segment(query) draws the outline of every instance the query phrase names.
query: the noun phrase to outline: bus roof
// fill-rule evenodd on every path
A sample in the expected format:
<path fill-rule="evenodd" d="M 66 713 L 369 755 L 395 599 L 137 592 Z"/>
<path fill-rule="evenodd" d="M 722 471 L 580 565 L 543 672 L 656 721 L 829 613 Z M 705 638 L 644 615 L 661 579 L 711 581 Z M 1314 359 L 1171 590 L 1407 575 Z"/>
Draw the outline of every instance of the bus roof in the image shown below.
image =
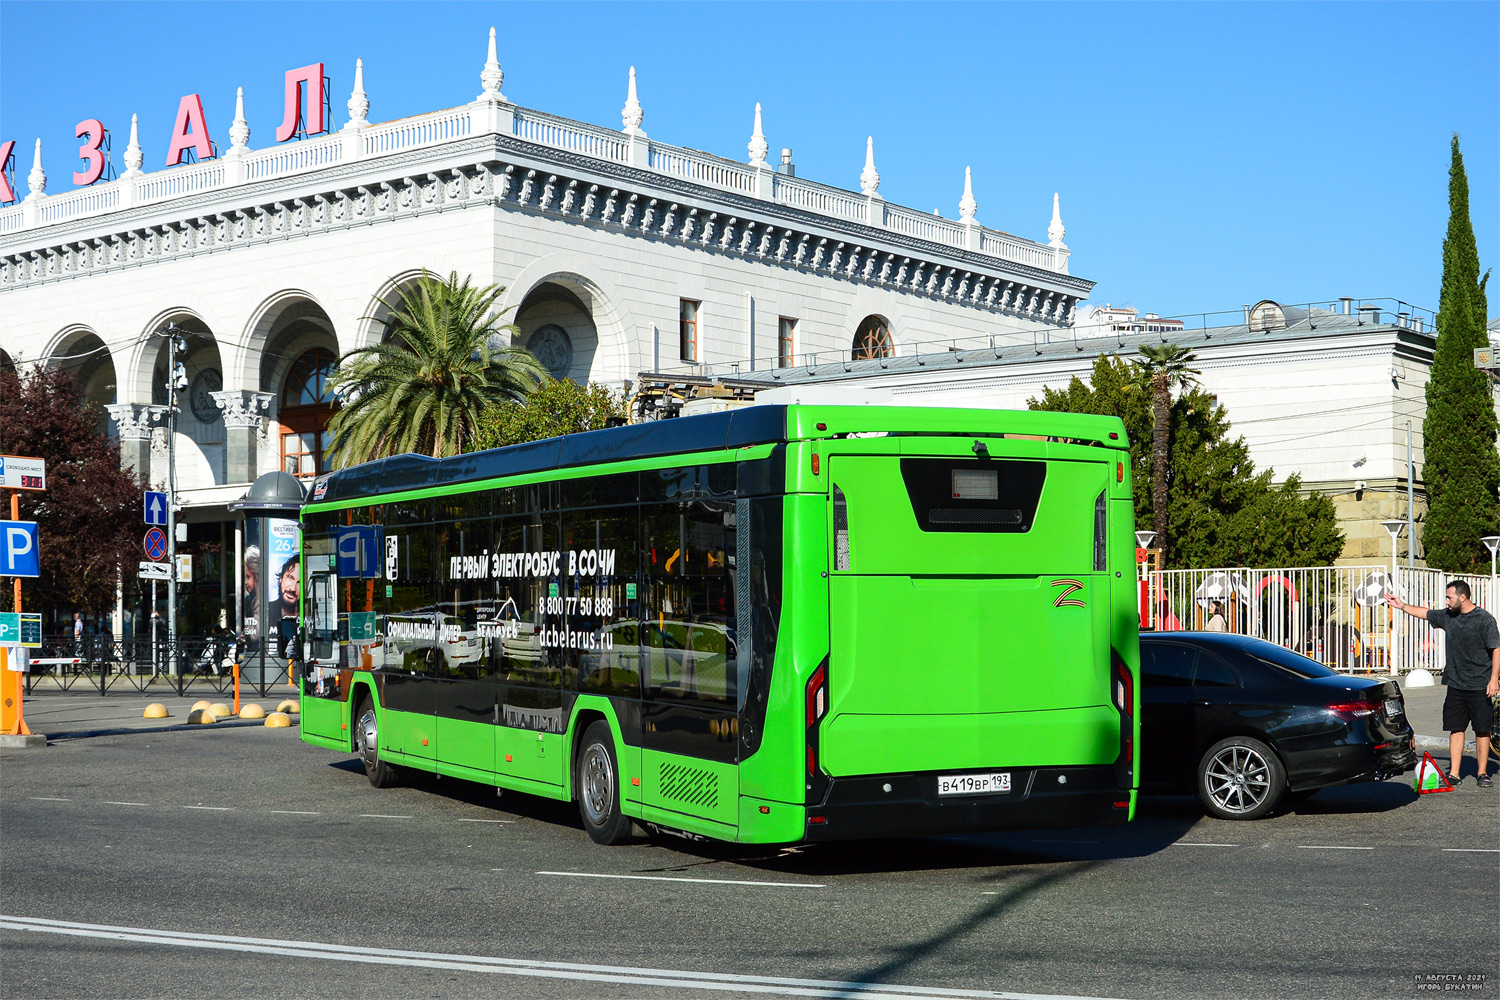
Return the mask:
<path fill-rule="evenodd" d="M 1122 449 L 1129 445 L 1122 421 L 1118 418 L 1057 412 L 892 406 L 753 405 L 723 412 L 669 419 L 572 434 L 441 459 L 407 453 L 337 471 L 315 480 L 309 504 L 328 503 L 587 465 L 738 448 L 754 445 L 872 433 L 1042 437 Z"/>

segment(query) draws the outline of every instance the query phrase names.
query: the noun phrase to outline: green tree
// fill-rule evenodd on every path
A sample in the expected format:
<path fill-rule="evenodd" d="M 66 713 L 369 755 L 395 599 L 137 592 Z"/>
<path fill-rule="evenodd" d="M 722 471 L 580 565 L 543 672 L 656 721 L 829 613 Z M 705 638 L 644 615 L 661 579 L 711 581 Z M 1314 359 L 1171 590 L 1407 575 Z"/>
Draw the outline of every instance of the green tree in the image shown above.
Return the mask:
<path fill-rule="evenodd" d="M 1270 468 L 1257 473 L 1243 437 L 1231 437 L 1228 412 L 1200 388 L 1191 387 L 1170 401 L 1168 412 L 1169 444 L 1167 464 L 1171 486 L 1166 518 L 1167 532 L 1173 541 L 1166 564 L 1172 567 L 1329 565 L 1344 548 L 1332 501 L 1320 494 L 1300 495 L 1300 481 L 1294 476 L 1277 486 Z M 1032 409 L 1113 415 L 1122 418 L 1129 433 L 1137 524 L 1150 523 L 1157 502 L 1153 471 L 1155 396 L 1141 391 L 1142 365 L 1103 355 L 1097 359 L 1089 383 L 1075 377 L 1062 389 L 1045 388 L 1042 398 L 1028 401 Z"/>
<path fill-rule="evenodd" d="M 488 411 L 476 437 L 475 447 L 479 450 L 607 427 L 612 417 L 623 421 L 627 415 L 624 396 L 596 382 L 583 386 L 571 379 L 548 379 L 523 402 L 510 402 Z"/>
<path fill-rule="evenodd" d="M 495 285 L 479 289 L 453 272 L 445 281 L 425 272 L 411 287 L 401 289 L 397 303 L 384 303 L 390 311 L 383 343 L 350 351 L 341 358 L 332 385 L 342 405 L 329 421 L 331 459 L 337 468 L 409 451 L 443 458 L 473 450 L 477 433 L 489 408 L 524 399 L 542 383 L 546 372 L 526 349 L 498 344 L 502 334 L 517 332 L 493 308 L 505 289 Z"/>
<path fill-rule="evenodd" d="M 1480 264 L 1469 211 L 1468 184 L 1457 134 L 1452 139 L 1449 184 L 1450 221 L 1443 245 L 1443 264 L 1434 359 L 1426 392 L 1427 411 L 1423 423 L 1425 459 L 1422 470 L 1429 500 L 1423 539 L 1428 563 L 1453 572 L 1479 571 L 1488 567 L 1487 551 L 1478 539 L 1500 527 L 1500 454 L 1496 451 L 1497 423 L 1488 373 L 1474 367 L 1472 350 L 1487 346 L 1487 272 L 1480 278 Z"/>
<path fill-rule="evenodd" d="M 1152 525 L 1157 534 L 1155 542 L 1169 557 L 1175 538 L 1170 531 L 1168 511 L 1169 507 L 1170 473 L 1169 462 L 1171 393 L 1174 388 L 1188 390 L 1196 387 L 1199 371 L 1191 366 L 1196 359 L 1190 349 L 1169 343 L 1157 346 L 1143 345 L 1138 349 L 1142 359 L 1135 362 L 1136 385 L 1150 394 L 1152 405 Z"/>

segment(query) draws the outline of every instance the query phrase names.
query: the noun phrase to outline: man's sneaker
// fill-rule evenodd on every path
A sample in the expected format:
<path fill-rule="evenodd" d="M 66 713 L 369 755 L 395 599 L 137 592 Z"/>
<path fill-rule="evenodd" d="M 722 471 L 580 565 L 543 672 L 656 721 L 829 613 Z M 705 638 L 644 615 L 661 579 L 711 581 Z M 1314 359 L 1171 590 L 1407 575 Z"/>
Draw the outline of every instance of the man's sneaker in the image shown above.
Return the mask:
<path fill-rule="evenodd" d="M 1479 774 L 1476 779 L 1476 785 L 1481 788 L 1489 788 L 1493 787 L 1493 779 L 1487 774 Z"/>
<path fill-rule="evenodd" d="M 1463 776 L 1448 774 L 1446 776 L 1447 780 L 1452 787 L 1456 788 L 1460 786 L 1464 780 Z"/>

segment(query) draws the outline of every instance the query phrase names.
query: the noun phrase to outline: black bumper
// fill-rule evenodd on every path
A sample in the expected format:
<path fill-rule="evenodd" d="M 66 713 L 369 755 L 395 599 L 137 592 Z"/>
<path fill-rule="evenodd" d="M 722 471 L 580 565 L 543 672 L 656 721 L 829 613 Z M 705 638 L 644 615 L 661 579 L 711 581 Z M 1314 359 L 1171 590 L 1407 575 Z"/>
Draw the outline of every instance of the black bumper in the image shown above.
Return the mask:
<path fill-rule="evenodd" d="M 1004 794 L 938 796 L 938 773 L 922 773 L 830 778 L 822 801 L 808 805 L 807 841 L 813 841 L 965 833 L 1021 829 L 1124 824 L 1129 819 L 1129 791 L 1120 789 L 1110 765 L 1064 768 L 995 768 L 1011 773 L 1012 791 Z"/>

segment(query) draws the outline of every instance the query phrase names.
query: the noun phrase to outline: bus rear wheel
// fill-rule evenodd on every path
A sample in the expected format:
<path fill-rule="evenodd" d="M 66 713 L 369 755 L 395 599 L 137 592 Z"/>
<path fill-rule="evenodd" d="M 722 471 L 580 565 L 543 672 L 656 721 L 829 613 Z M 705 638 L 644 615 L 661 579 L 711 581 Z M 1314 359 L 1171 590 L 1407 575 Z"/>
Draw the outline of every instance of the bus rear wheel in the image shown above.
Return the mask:
<path fill-rule="evenodd" d="M 354 739 L 356 752 L 360 758 L 371 785 L 377 788 L 389 788 L 399 783 L 399 773 L 396 767 L 382 760 L 379 755 L 378 716 L 371 701 L 367 698 L 361 702 L 356 714 Z"/>
<path fill-rule="evenodd" d="M 592 841 L 602 845 L 622 844 L 629 836 L 633 825 L 621 811 L 619 771 L 611 733 L 607 723 L 597 720 L 586 729 L 577 761 L 575 785 L 583 824 Z"/>

